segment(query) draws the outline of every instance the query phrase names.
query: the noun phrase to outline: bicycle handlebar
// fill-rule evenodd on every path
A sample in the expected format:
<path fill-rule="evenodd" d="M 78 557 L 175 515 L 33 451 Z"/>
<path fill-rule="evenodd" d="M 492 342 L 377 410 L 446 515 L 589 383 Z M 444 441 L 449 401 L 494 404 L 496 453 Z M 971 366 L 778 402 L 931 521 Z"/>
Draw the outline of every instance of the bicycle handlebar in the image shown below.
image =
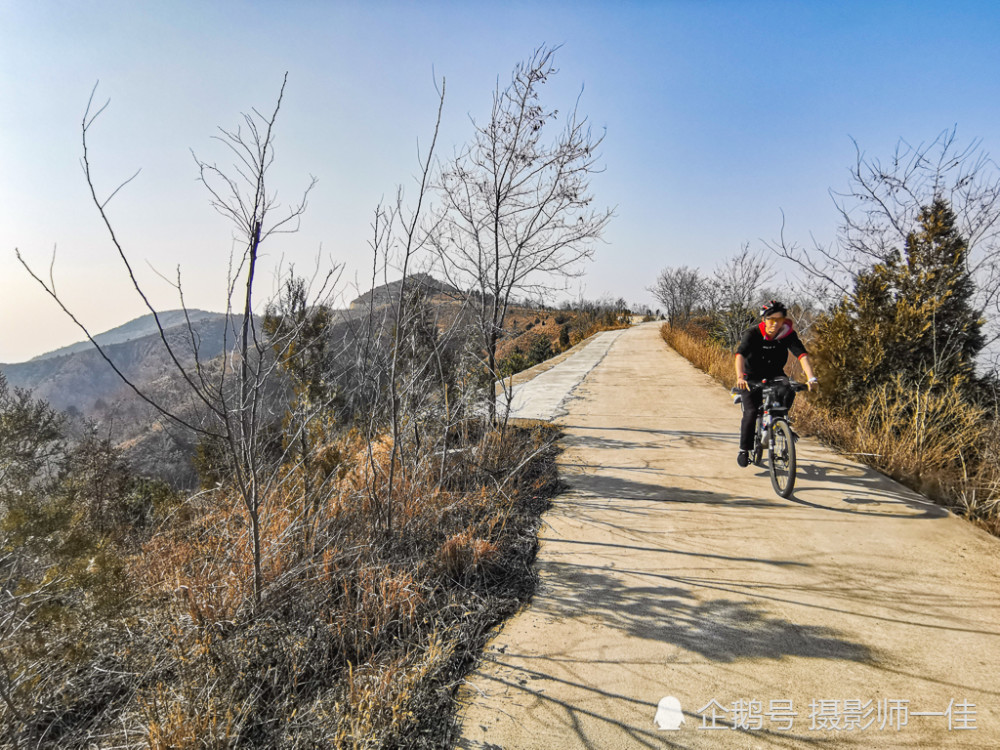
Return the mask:
<path fill-rule="evenodd" d="M 751 390 L 758 389 L 778 383 L 785 383 L 796 392 L 805 391 L 809 389 L 807 384 L 792 380 L 786 377 L 772 378 L 759 381 L 753 380 L 746 380 L 751 387 Z"/>

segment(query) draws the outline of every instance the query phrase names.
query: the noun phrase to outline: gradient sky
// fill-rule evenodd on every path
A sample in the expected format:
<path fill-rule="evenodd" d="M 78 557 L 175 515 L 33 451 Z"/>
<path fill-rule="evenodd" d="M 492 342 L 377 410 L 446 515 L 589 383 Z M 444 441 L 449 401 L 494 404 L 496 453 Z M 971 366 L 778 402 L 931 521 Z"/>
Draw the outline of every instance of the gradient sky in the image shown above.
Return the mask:
<path fill-rule="evenodd" d="M 177 308 L 176 292 L 156 274 L 174 277 L 180 265 L 189 307 L 223 310 L 232 230 L 210 207 L 189 150 L 221 165 L 226 155 L 211 138 L 218 126 L 234 127 L 249 108 L 272 109 L 285 70 L 290 76 L 278 122 L 273 186 L 289 201 L 315 176 L 318 180 L 300 231 L 271 243 L 263 291 L 269 290 L 279 261 L 305 272 L 317 263 L 344 263 L 343 297 L 351 300 L 370 266 L 369 227 L 376 204 L 402 184 L 412 194 L 419 146 L 428 144 L 436 109 L 435 76 L 448 85 L 438 154 L 445 157 L 471 137 L 470 117 L 486 117 L 494 84 L 540 44 L 560 44 L 557 76 L 543 89 L 544 102 L 565 111 L 580 94 L 580 109 L 606 137 L 602 150 L 606 170 L 591 182 L 598 204 L 617 207 L 615 217 L 585 276 L 572 284 L 571 294 L 653 303 L 645 289 L 663 266 L 687 264 L 709 269 L 749 241 L 754 248 L 778 234 L 783 210 L 790 238 L 832 239 L 837 219 L 828 190 L 844 190 L 855 155 L 852 137 L 868 155 L 888 157 L 900 137 L 918 144 L 957 124 L 960 141 L 980 140 L 987 151 L 1000 152 L 1000 6 L 987 2 L 765 2 L 720 0 L 644 2 L 188 2 L 63 2 L 0 0 L 0 362 L 18 362 L 82 338 L 16 261 L 15 247 L 44 274 L 56 248 L 55 279 L 61 295 L 95 333 L 144 314 L 91 204 L 80 166 L 80 121 L 95 82 L 99 102 L 112 101 L 91 135 L 91 159 L 99 190 L 106 193 L 141 166 L 142 172 L 111 204 L 108 211 L 156 306 Z"/>

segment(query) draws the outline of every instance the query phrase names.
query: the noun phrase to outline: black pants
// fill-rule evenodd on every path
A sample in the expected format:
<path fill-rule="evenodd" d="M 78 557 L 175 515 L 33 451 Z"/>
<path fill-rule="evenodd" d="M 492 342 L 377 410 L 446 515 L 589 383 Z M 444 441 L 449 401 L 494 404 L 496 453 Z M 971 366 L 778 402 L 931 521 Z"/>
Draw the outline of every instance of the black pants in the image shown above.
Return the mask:
<path fill-rule="evenodd" d="M 751 383 L 751 391 L 741 391 L 742 417 L 740 435 L 740 450 L 750 451 L 753 447 L 755 430 L 757 418 L 761 410 L 763 395 L 762 389 L 755 383 Z M 778 401 L 784 404 L 786 408 L 791 408 L 795 395 L 794 389 L 782 383 L 777 395 Z"/>
<path fill-rule="evenodd" d="M 753 447 L 756 422 L 762 404 L 762 391 L 758 388 L 751 387 L 750 391 L 741 391 L 742 419 L 740 433 L 740 451 L 750 451 Z"/>

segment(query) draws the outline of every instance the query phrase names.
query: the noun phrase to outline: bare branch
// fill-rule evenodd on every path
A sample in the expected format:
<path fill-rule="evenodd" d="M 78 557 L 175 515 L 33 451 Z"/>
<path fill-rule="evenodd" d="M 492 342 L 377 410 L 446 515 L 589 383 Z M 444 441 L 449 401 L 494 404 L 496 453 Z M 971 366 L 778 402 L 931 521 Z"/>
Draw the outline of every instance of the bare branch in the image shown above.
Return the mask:
<path fill-rule="evenodd" d="M 495 352 L 513 294 L 530 289 L 538 291 L 550 290 L 575 274 L 581 263 L 593 256 L 594 249 L 614 211 L 592 209 L 589 178 L 599 172 L 597 151 L 604 137 L 595 137 L 574 105 L 561 132 L 550 145 L 543 142 L 547 124 L 555 120 L 558 113 L 540 105 L 540 88 L 556 71 L 552 61 L 557 48 L 539 47 L 527 61 L 517 64 L 509 84 L 502 88 L 499 80 L 493 93 L 490 120 L 480 125 L 473 120 L 475 132 L 471 144 L 459 151 L 442 172 L 439 191 L 443 204 L 430 240 L 441 273 L 457 288 L 474 288 L 480 293 L 479 320 L 485 361 L 496 380 L 498 373 Z"/>
<path fill-rule="evenodd" d="M 199 434 L 217 436 L 216 434 L 196 426 L 178 416 L 151 398 L 125 375 L 91 334 L 87 328 L 68 308 L 56 293 L 53 287 L 37 276 L 21 255 L 18 249 L 14 250 L 18 260 L 28 273 L 56 303 L 60 308 L 81 331 L 106 363 L 110 366 L 126 386 L 163 416 Z"/>

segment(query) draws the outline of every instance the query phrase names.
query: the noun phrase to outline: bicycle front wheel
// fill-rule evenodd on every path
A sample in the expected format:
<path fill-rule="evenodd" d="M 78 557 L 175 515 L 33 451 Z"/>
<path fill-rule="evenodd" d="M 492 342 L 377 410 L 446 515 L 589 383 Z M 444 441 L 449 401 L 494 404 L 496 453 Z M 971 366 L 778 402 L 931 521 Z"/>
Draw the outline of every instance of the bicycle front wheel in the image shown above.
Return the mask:
<path fill-rule="evenodd" d="M 790 426 L 785 420 L 778 420 L 773 424 L 769 450 L 770 475 L 773 488 L 778 495 L 784 498 L 790 497 L 793 491 L 795 479 L 796 466 L 795 443 Z"/>

